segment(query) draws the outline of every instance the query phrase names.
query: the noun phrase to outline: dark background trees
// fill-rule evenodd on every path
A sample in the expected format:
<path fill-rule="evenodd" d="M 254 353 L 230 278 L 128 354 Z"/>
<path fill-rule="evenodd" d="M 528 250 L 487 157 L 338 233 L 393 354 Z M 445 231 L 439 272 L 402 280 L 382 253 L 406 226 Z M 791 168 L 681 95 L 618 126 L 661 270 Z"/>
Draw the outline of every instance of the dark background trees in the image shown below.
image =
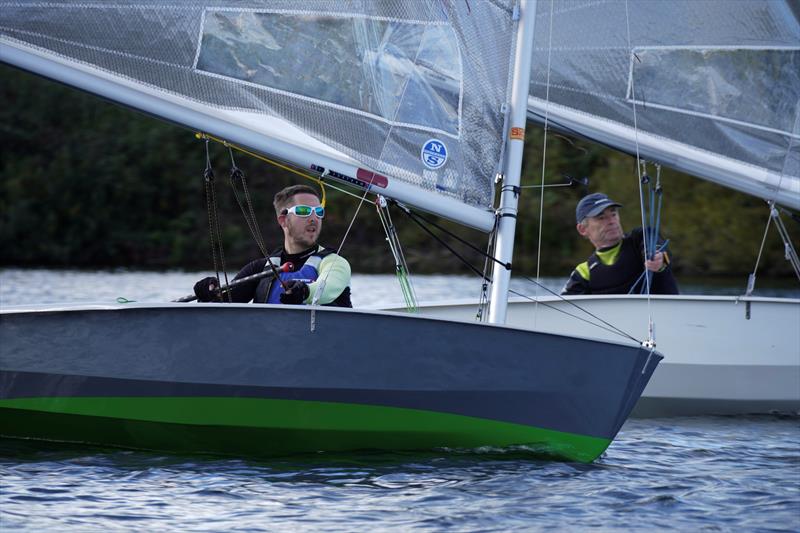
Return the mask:
<path fill-rule="evenodd" d="M 207 208 L 203 184 L 205 148 L 192 132 L 13 68 L 0 67 L 0 266 L 174 268 L 211 269 Z M 768 214 L 765 202 L 665 168 L 662 172 L 664 191 L 662 233 L 670 239 L 677 272 L 686 275 L 744 275 L 753 268 Z M 541 275 L 564 276 L 591 251 L 574 230 L 574 205 L 586 190 L 577 187 L 549 189 L 541 200 L 537 189 L 525 189 L 520 200 L 514 273 L 536 275 L 540 204 L 543 200 Z M 589 192 L 604 191 L 625 205 L 622 219 L 627 230 L 640 225 L 638 182 L 634 158 L 591 143 L 549 133 L 545 182 L 563 182 L 562 174 L 591 177 Z M 228 184 L 229 156 L 223 146 L 211 144 L 227 263 L 235 267 L 259 254 Z M 358 272 L 392 272 L 393 265 L 375 209 L 365 204 L 352 227 L 342 250 Z M 296 175 L 239 154 L 236 163 L 244 170 L 267 247 L 280 245 L 280 234 L 271 209 L 271 196 L 277 190 L 300 179 Z M 393 212 L 412 273 L 465 273 L 470 271 L 401 213 Z M 328 188 L 328 212 L 323 242 L 337 247 L 357 209 L 359 201 Z M 532 126 L 528 128 L 523 185 L 541 183 L 543 130 Z M 761 276 L 789 277 L 791 273 L 775 230 L 770 232 L 760 270 Z M 487 236 L 440 220 L 443 225 L 482 248 Z M 463 249 L 464 256 L 480 267 L 484 262 L 478 255 Z M 790 231 L 797 236 L 797 224 L 789 221 Z"/>

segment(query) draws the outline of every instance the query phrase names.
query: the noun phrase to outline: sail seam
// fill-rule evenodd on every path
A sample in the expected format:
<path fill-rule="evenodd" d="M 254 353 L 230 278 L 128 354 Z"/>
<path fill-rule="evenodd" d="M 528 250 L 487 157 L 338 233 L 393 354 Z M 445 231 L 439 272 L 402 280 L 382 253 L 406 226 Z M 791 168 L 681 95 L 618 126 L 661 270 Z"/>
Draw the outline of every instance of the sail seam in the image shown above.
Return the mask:
<path fill-rule="evenodd" d="M 640 105 L 645 107 L 665 110 L 688 115 L 706 118 L 712 121 L 723 122 L 743 126 L 762 131 L 783 135 L 791 138 L 800 139 L 800 134 L 794 134 L 790 132 L 729 118 L 695 111 L 688 110 L 676 107 L 633 99 L 625 98 L 628 102 Z"/>
<path fill-rule="evenodd" d="M 550 87 L 572 92 L 594 96 L 600 98 L 619 101 L 620 102 L 624 102 L 628 99 L 625 97 L 615 96 L 610 94 L 584 90 L 559 84 L 550 84 Z M 533 82 L 531 83 L 538 86 L 546 86 L 546 83 L 537 81 Z"/>
<path fill-rule="evenodd" d="M 302 95 L 249 82 L 193 68 L 185 65 L 177 64 L 120 51 L 84 44 L 69 40 L 49 36 L 34 32 L 0 26 L 0 30 L 27 35 L 75 46 L 79 48 L 96 51 L 118 56 L 166 66 L 173 67 L 205 76 L 214 77 L 241 84 L 255 87 L 262 90 L 291 97 L 359 115 L 368 117 L 391 126 L 401 127 L 424 132 L 430 132 L 440 134 L 460 141 L 460 135 L 442 130 L 409 123 L 391 121 L 377 115 Z M 42 47 L 26 41 L 20 40 L 8 35 L 7 37 L 22 44 L 66 59 L 70 61 L 84 64 L 122 78 L 134 81 L 175 94 L 179 94 L 165 87 L 156 85 L 128 76 L 123 73 L 109 70 L 97 64 L 65 55 L 54 50 Z M 258 113 L 258 110 L 247 108 L 238 108 L 247 110 Z M 226 106 L 217 106 L 221 108 L 230 108 Z"/>
<path fill-rule="evenodd" d="M 761 171 L 767 170 L 771 174 L 777 174 L 775 170 L 767 169 L 743 160 L 737 159 L 697 146 L 691 146 L 691 149 L 718 158 L 727 160 L 746 167 Z M 549 105 L 567 110 L 572 113 L 583 115 L 587 117 L 591 117 L 599 122 L 603 122 L 616 125 L 623 128 L 632 129 L 631 126 L 619 121 L 613 120 L 588 113 L 578 109 L 550 102 Z M 662 140 L 685 145 L 685 144 L 678 140 L 663 136 L 648 130 L 645 132 L 647 136 L 655 139 Z M 529 101 L 543 102 L 542 98 L 534 97 L 530 97 Z M 529 116 L 542 117 L 538 112 L 531 112 L 529 108 Z M 753 178 L 766 185 L 772 187 L 766 180 L 762 180 L 755 177 Z M 553 124 L 553 118 L 549 121 Z M 559 124 L 556 120 L 555 124 Z"/>
<path fill-rule="evenodd" d="M 147 62 L 192 71 L 191 67 L 188 66 L 147 57 L 92 45 L 85 44 L 70 40 L 51 36 L 27 30 L 23 30 L 15 28 L 10 28 L 6 26 L 0 26 L 0 30 L 8 31 L 11 34 L 15 33 L 30 36 L 38 37 L 47 40 L 70 45 L 83 49 L 97 51 L 131 59 L 141 60 Z M 81 59 L 68 56 L 57 51 L 15 38 L 11 35 L 7 35 L 6 37 L 29 47 L 35 48 L 46 53 L 53 54 L 66 59 L 72 62 L 77 62 L 92 66 L 110 73 L 134 80 L 121 73 L 115 72 Z"/>
<path fill-rule="evenodd" d="M 558 84 L 550 84 L 549 87 L 571 92 L 589 95 L 599 98 L 604 99 L 637 104 L 651 108 L 666 110 L 688 115 L 707 118 L 713 121 L 725 122 L 752 128 L 767 132 L 783 135 L 800 140 L 800 134 L 796 134 L 786 131 L 728 118 L 674 107 L 630 98 L 629 96 L 621 97 L 605 93 L 601 93 L 594 91 L 589 91 Z M 546 83 L 537 81 L 531 83 L 534 85 L 547 87 Z M 629 87 L 627 92 L 631 92 Z M 603 119 L 603 117 L 597 117 Z"/>
<path fill-rule="evenodd" d="M 596 1 L 587 3 L 587 4 L 571 7 L 556 11 L 551 14 L 556 15 L 560 15 L 566 13 L 583 10 L 583 9 L 596 7 L 597 6 L 606 5 L 612 3 L 616 3 L 616 0 L 598 0 Z M 545 16 L 545 13 L 537 13 L 537 17 Z"/>
<path fill-rule="evenodd" d="M 448 21 L 434 21 L 422 19 L 416 19 L 381 16 L 379 15 L 368 15 L 363 13 L 320 11 L 311 12 L 307 10 L 277 9 L 252 8 L 224 7 L 205 7 L 203 11 L 235 12 L 252 13 L 264 13 L 288 15 L 312 15 L 316 17 L 324 17 L 343 18 L 350 19 L 355 18 L 388 22 L 413 23 L 428 26 L 449 26 Z"/>
<path fill-rule="evenodd" d="M 236 7 L 204 7 L 203 10 L 226 12 L 271 13 L 293 15 L 304 15 L 327 16 L 341 18 L 356 18 L 392 22 L 410 22 L 432 26 L 446 26 L 449 22 L 414 18 L 404 18 L 375 15 L 367 15 L 363 13 L 322 11 L 312 13 L 307 10 L 283 9 L 246 8 Z M 0 2 L 0 7 L 21 8 L 59 8 L 79 10 L 86 9 L 115 10 L 141 10 L 155 11 L 164 9 L 179 10 L 186 10 L 187 6 L 183 4 L 103 4 L 44 2 L 38 3 L 16 2 Z"/>
<path fill-rule="evenodd" d="M 388 125 L 395 127 L 403 127 L 420 131 L 440 134 L 456 140 L 460 139 L 460 135 L 440 129 L 410 123 L 393 121 L 377 115 L 364 111 L 314 98 L 304 95 L 270 87 L 263 85 L 198 69 L 190 69 L 197 74 L 220 79 L 257 88 L 269 92 L 286 96 L 328 107 L 341 111 L 343 111 L 370 118 Z"/>

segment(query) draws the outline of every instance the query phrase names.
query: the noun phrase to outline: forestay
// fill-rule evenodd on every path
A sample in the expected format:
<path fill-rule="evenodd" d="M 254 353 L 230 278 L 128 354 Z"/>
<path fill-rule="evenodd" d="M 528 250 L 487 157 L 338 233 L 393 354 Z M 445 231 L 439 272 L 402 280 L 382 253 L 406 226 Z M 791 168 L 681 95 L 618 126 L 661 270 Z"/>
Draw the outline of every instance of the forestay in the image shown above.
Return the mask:
<path fill-rule="evenodd" d="M 478 2 L 337 0 L 283 1 L 184 1 L 171 3 L 147 0 L 109 2 L 89 0 L 74 4 L 26 1 L 0 2 L 0 59 L 136 108 L 342 179 L 431 210 L 440 202 L 443 215 L 487 231 L 493 226 L 493 180 L 501 157 L 504 121 L 503 104 L 507 103 L 516 26 L 512 0 Z"/>
<path fill-rule="evenodd" d="M 632 153 L 638 148 L 641 155 L 695 175 L 800 210 L 800 5 L 794 0 L 694 0 L 690 2 L 669 2 L 614 0 L 561 0 L 538 3 L 535 43 L 529 101 L 529 117 L 577 133 Z M 552 9 L 552 37 L 549 31 Z"/>

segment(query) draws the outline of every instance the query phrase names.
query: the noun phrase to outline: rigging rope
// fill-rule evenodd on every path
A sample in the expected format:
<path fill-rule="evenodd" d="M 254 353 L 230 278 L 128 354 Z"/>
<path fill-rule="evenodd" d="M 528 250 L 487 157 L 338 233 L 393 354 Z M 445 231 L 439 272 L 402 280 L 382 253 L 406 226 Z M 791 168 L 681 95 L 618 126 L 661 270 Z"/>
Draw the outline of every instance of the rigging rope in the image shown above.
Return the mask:
<path fill-rule="evenodd" d="M 641 341 L 619 328 L 595 315 L 574 302 L 553 291 L 545 285 L 529 277 L 522 277 L 528 281 L 535 284 L 591 317 L 601 322 L 604 326 L 569 313 L 538 300 L 512 290 L 508 291 L 535 302 L 550 307 L 587 323 L 614 333 L 633 341 L 642 344 Z M 502 264 L 498 259 L 482 251 L 466 241 L 422 216 L 415 213 L 406 207 L 395 202 L 408 216 L 430 235 L 444 246 L 486 282 L 491 282 L 490 278 L 486 275 L 469 263 L 436 235 L 423 225 L 420 219 L 428 223 L 485 256 L 487 262 L 492 261 Z M 476 318 L 481 322 L 483 317 L 480 309 L 481 301 Z"/>
<path fill-rule="evenodd" d="M 655 188 L 652 187 L 651 178 L 646 171 L 646 161 L 642 161 L 643 171 L 641 181 L 647 192 L 647 201 L 641 195 L 640 200 L 644 218 L 649 218 L 649 224 L 643 229 L 645 249 L 645 260 L 652 260 L 654 256 L 665 248 L 666 242 L 658 247 L 658 241 L 660 230 L 661 212 L 663 196 L 663 190 L 661 184 L 661 165 L 656 163 L 656 181 Z M 651 294 L 653 272 L 647 269 L 646 264 L 643 273 L 631 287 L 628 294 L 632 293 L 642 279 L 646 280 L 639 288 L 640 294 Z M 641 187 L 640 194 L 644 194 Z"/>
<path fill-rule="evenodd" d="M 476 320 L 480 322 L 485 322 L 484 318 L 488 319 L 488 315 L 484 315 L 488 311 L 489 303 L 489 287 L 490 281 L 489 272 L 491 263 L 490 252 L 494 250 L 496 237 L 498 232 L 499 218 L 495 217 L 494 225 L 489 237 L 484 255 L 484 264 L 481 287 L 478 302 L 478 307 L 476 311 Z"/>
<path fill-rule="evenodd" d="M 241 210 L 252 236 L 264 257 L 269 259 L 269 254 L 260 231 L 256 218 L 250 194 L 248 188 L 244 172 L 236 166 L 232 148 L 228 146 L 231 162 L 230 183 L 236 200 Z M 245 201 L 243 204 L 237 188 L 237 182 L 241 182 Z"/>
<path fill-rule="evenodd" d="M 566 299 L 561 296 L 542 284 L 541 287 L 550 292 L 555 296 L 559 296 L 561 300 L 572 305 L 581 311 L 594 318 L 600 321 L 603 325 L 591 321 L 574 314 L 570 313 L 551 304 L 539 301 L 537 296 L 536 298 L 525 295 L 514 290 L 509 289 L 510 292 L 526 299 L 532 301 L 576 319 L 609 332 L 631 340 L 639 344 L 643 343 L 623 330 L 607 322 L 585 309 L 576 304 L 571 300 Z M 531 278 L 523 277 L 525 279 L 533 283 L 538 283 Z"/>
<path fill-rule="evenodd" d="M 402 250 L 396 228 L 392 221 L 386 198 L 378 194 L 375 203 L 379 218 L 385 233 L 387 242 L 395 261 L 395 269 L 397 277 L 401 287 L 407 310 L 412 313 L 419 313 L 416 294 L 409 278 L 409 271 L 405 257 Z"/>
<path fill-rule="evenodd" d="M 359 199 L 359 204 L 342 239 L 336 253 L 339 254 L 355 221 L 367 195 L 370 191 L 369 186 L 365 189 L 364 194 L 360 196 L 323 180 L 312 176 L 266 157 L 205 133 L 197 133 L 197 138 L 205 140 L 207 155 L 207 172 L 209 171 L 213 183 L 213 172 L 208 154 L 208 141 L 213 140 L 227 147 L 231 148 L 315 182 L 321 186 L 323 195 L 322 202 L 325 203 L 325 185 L 352 197 Z M 421 220 L 433 226 L 484 256 L 486 265 L 495 262 L 502 264 L 508 269 L 512 266 L 502 262 L 487 252 L 479 249 L 472 244 L 423 216 L 413 212 L 405 206 L 395 201 L 390 200 L 396 205 L 424 230 L 468 266 L 479 276 L 483 279 L 482 294 L 486 294 L 488 284 L 492 282 L 489 277 L 470 264 L 437 236 L 422 224 Z M 634 337 L 591 313 L 574 302 L 568 300 L 540 283 L 541 287 L 581 311 L 605 324 L 607 327 L 601 325 L 541 302 L 545 306 L 553 308 L 574 318 L 629 339 L 636 342 L 641 342 Z M 315 310 L 312 306 L 311 315 L 311 332 L 315 330 Z M 315 299 L 319 298 L 324 287 L 324 279 L 315 295 Z M 514 291 L 510 290 L 513 294 L 530 299 L 530 297 Z M 529 278 L 524 278 L 533 283 L 539 283 Z M 492 249 L 491 239 L 487 249 Z M 312 301 L 312 305 L 316 306 L 317 301 Z M 215 268 L 216 270 L 216 256 L 214 256 Z M 480 312 L 477 319 L 481 319 Z M 226 273 L 226 284 L 228 283 Z"/>
<path fill-rule="evenodd" d="M 790 262 L 795 273 L 800 281 L 800 259 L 791 241 L 788 231 L 782 221 L 778 207 L 773 200 L 768 203 L 770 211 L 755 264 L 752 272 L 748 277 L 748 281 L 745 296 L 750 296 L 754 290 L 756 279 L 757 270 L 759 266 L 771 222 L 774 220 L 780 236 L 784 244 L 784 253 L 786 260 Z"/>
<path fill-rule="evenodd" d="M 552 34 L 554 5 L 553 0 L 551 0 L 550 7 L 549 29 L 548 40 L 548 57 L 546 81 L 546 89 L 544 127 L 542 158 L 541 181 L 539 215 L 537 245 L 537 253 L 536 276 L 537 282 L 541 279 L 540 272 L 542 240 L 545 185 L 545 178 L 548 130 L 549 110 L 549 99 L 552 49 Z M 538 305 L 538 301 L 534 306 L 533 324 L 536 328 Z M 538 282 L 537 284 L 537 298 L 538 296 Z"/>
<path fill-rule="evenodd" d="M 774 208 L 776 223 L 779 233 L 784 243 L 784 251 L 785 259 L 790 262 L 797 277 L 800 281 L 800 259 L 795 248 L 791 240 L 788 232 L 782 220 L 778 209 Z"/>
<path fill-rule="evenodd" d="M 784 163 L 772 199 L 768 201 L 770 212 L 756 261 L 753 271 L 748 277 L 748 281 L 745 295 L 749 297 L 754 289 L 756 278 L 756 273 L 760 262 L 771 220 L 775 218 L 779 233 L 783 241 L 785 250 L 785 257 L 792 265 L 799 280 L 800 278 L 800 260 L 797 259 L 797 254 L 791 241 L 777 209 L 776 202 L 777 195 L 781 191 L 781 187 L 789 157 L 796 142 L 796 137 L 790 135 L 790 141 L 784 157 Z M 795 122 L 794 131 L 800 131 L 800 103 L 798 103 L 795 116 Z"/>
<path fill-rule="evenodd" d="M 316 322 L 316 307 L 323 292 L 329 275 L 331 270 L 328 270 L 325 275 L 321 280 L 318 279 L 319 284 L 311 301 L 310 324 L 310 331 L 314 333 Z M 336 255 L 340 255 L 343 246 L 365 201 L 367 194 L 371 191 L 371 186 L 367 185 L 350 222 L 336 251 Z"/>
<path fill-rule="evenodd" d="M 638 127 L 636 107 L 635 76 L 632 75 L 630 79 L 631 85 L 631 102 L 633 117 L 634 136 L 638 179 L 640 200 L 642 197 L 642 182 L 641 161 L 638 136 Z M 648 344 L 653 347 L 655 346 L 654 324 L 652 316 L 651 297 L 649 287 L 649 276 L 648 279 L 647 301 L 648 317 Z M 629 4 L 628 0 L 625 0 L 625 13 L 627 44 L 629 53 L 632 58 L 638 59 L 632 48 L 631 39 Z M 640 205 L 641 211 L 642 225 L 643 229 L 646 228 L 645 218 L 644 205 Z M 644 245 L 647 249 L 647 235 L 645 234 L 643 238 L 645 239 Z M 645 263 L 645 272 L 647 268 Z"/>
<path fill-rule="evenodd" d="M 213 264 L 216 278 L 220 279 L 220 265 L 224 276 L 226 286 L 228 283 L 227 270 L 225 265 L 224 250 L 222 241 L 216 194 L 215 177 L 211 163 L 208 139 L 207 138 L 205 143 L 206 161 L 206 168 L 203 174 L 206 200 L 209 224 L 209 233 Z M 218 265 L 217 256 L 219 252 L 220 262 Z M 232 302 L 230 293 L 228 293 L 229 302 Z M 221 293 L 218 298 L 222 299 Z"/>

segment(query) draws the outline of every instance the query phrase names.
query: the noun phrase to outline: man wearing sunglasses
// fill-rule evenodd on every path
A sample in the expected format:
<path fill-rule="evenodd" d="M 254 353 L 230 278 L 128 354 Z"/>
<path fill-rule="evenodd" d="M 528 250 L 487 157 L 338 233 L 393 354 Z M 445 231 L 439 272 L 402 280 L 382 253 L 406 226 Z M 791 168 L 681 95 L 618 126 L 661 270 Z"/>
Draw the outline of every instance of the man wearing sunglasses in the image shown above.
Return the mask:
<path fill-rule="evenodd" d="M 349 263 L 333 250 L 317 244 L 325 214 L 325 210 L 316 191 L 307 185 L 295 185 L 286 188 L 275 194 L 273 203 L 279 224 L 284 232 L 284 247 L 271 254 L 270 261 L 278 268 L 291 262 L 292 268 L 288 271 L 279 273 L 281 283 L 270 277 L 258 279 L 237 285 L 228 291 L 233 302 L 241 302 L 299 304 L 308 304 L 315 300 L 321 305 L 352 307 L 350 299 L 350 283 L 351 271 Z M 201 279 L 194 287 L 195 294 L 200 302 L 223 301 L 217 290 L 220 285 L 216 277 Z M 235 277 L 233 281 L 272 269 L 264 258 L 249 262 Z"/>

